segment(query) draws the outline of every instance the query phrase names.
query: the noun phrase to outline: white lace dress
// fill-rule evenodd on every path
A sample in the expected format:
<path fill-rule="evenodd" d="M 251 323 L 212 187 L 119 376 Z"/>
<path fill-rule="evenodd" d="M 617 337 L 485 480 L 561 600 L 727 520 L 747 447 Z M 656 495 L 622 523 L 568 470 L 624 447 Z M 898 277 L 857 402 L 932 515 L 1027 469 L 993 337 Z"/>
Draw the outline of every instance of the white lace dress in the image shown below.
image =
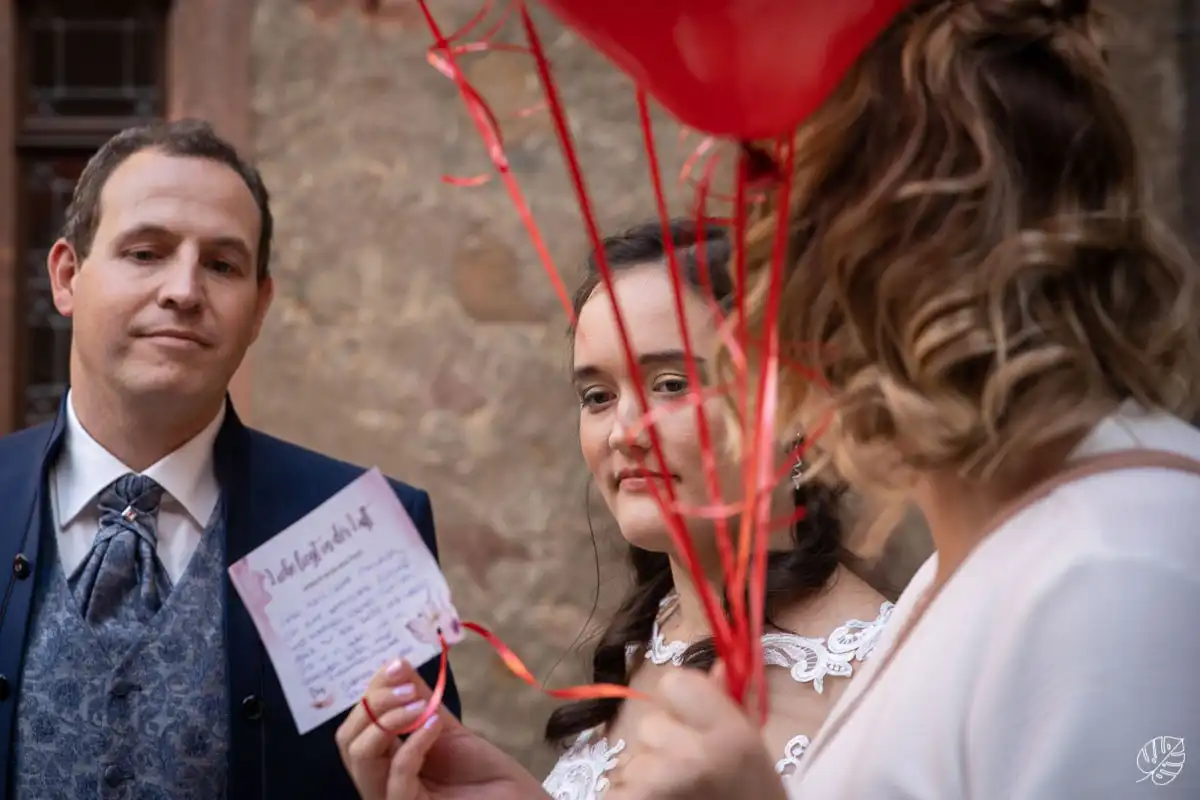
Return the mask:
<path fill-rule="evenodd" d="M 884 602 L 874 621 L 850 620 L 839 626 L 826 639 L 771 632 L 762 638 L 764 656 L 767 666 L 786 668 L 797 683 L 811 684 L 814 691 L 822 694 L 826 678 L 848 678 L 852 676 L 855 662 L 861 662 L 870 655 L 892 611 L 892 604 Z M 608 774 L 618 765 L 626 746 L 623 740 L 609 741 L 599 728 L 583 732 L 563 754 L 544 782 L 543 787 L 553 800 L 601 800 L 609 787 Z M 653 663 L 681 665 L 687 642 L 666 642 L 656 623 L 644 657 Z M 776 765 L 777 772 L 786 777 L 795 770 L 809 743 L 808 736 L 800 734 L 788 741 Z M 631 648 L 631 656 L 642 648 Z"/>

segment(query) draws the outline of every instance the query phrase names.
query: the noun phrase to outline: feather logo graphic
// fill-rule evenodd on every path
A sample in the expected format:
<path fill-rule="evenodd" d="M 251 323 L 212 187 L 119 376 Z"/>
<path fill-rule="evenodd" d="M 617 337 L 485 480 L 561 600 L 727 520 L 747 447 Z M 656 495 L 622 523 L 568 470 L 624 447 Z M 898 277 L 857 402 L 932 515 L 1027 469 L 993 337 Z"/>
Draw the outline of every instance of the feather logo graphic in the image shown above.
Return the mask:
<path fill-rule="evenodd" d="M 1182 737 L 1160 736 L 1148 741 L 1139 752 L 1137 758 L 1137 768 L 1144 774 L 1136 783 L 1150 780 L 1155 786 L 1166 786 L 1173 782 L 1182 771 L 1186 758 L 1184 739 Z"/>

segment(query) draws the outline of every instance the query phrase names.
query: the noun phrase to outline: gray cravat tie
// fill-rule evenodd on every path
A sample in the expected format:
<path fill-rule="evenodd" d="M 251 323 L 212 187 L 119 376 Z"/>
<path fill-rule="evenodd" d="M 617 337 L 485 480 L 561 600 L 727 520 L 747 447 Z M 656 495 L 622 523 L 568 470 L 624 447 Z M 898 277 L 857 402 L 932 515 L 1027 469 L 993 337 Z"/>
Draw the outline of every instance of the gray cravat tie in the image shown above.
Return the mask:
<path fill-rule="evenodd" d="M 67 580 L 76 598 L 83 618 L 91 623 L 132 617 L 145 622 L 158 611 L 171 590 L 171 581 L 156 553 L 157 537 L 157 520 L 163 489 L 150 478 L 130 473 L 121 477 L 102 492 L 99 499 L 100 512 L 99 531 L 88 556 Z"/>

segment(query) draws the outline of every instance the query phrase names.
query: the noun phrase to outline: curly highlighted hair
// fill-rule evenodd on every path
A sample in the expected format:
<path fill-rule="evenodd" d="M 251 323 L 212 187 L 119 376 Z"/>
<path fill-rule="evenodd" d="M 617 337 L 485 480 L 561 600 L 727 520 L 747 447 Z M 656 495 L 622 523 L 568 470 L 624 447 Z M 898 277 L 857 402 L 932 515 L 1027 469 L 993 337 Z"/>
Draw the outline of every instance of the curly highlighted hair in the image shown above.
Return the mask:
<path fill-rule="evenodd" d="M 1200 285 L 1196 268 L 1150 208 L 1143 166 L 1128 116 L 1112 83 L 1101 33 L 1104 20 L 1084 0 L 928 0 L 914 3 L 867 52 L 832 97 L 797 133 L 793 201 L 788 210 L 765 208 L 750 228 L 746 242 L 756 271 L 748 302 L 751 326 L 762 321 L 763 284 L 776 224 L 787 224 L 790 240 L 780 321 L 782 342 L 820 378 L 782 375 L 781 426 L 830 424 L 819 445 L 839 472 L 867 494 L 895 497 L 922 471 L 949 471 L 979 482 L 1020 476 L 1035 452 L 1076 440 L 1127 398 L 1193 420 L 1200 398 Z"/>

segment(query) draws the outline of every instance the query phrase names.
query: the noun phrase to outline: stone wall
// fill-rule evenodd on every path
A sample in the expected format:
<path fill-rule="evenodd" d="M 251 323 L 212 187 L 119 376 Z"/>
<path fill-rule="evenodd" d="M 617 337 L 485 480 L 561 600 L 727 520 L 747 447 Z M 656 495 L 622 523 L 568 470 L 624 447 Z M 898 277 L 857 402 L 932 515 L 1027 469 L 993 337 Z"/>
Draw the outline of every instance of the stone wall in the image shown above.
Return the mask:
<path fill-rule="evenodd" d="M 253 417 L 266 430 L 423 486 L 434 498 L 443 561 L 462 613 L 494 627 L 540 676 L 560 684 L 585 678 L 577 641 L 599 596 L 599 619 L 621 588 L 616 535 L 594 502 L 595 540 L 589 532 L 585 474 L 575 439 L 576 409 L 567 378 L 565 317 L 501 184 L 466 189 L 442 182 L 443 172 L 466 177 L 489 171 L 482 145 L 453 88 L 423 58 L 430 37 L 411 0 L 382 0 L 382 20 L 366 22 L 355 0 L 259 0 L 254 27 L 255 152 L 273 194 L 278 227 L 277 302 L 254 356 Z M 548 21 L 541 26 L 559 78 L 602 225 L 611 230 L 646 218 L 653 208 L 629 82 Z M 504 120 L 507 150 L 555 258 L 569 279 L 585 241 L 547 115 L 516 115 L 540 98 L 527 58 L 487 53 L 464 62 L 474 83 Z M 1174 53 L 1174 4 L 1163 0 L 1125 0 L 1135 21 L 1116 58 L 1155 157 L 1155 178 L 1167 205 L 1176 208 L 1181 84 Z M 551 703 L 510 677 L 485 645 L 472 640 L 456 649 L 453 658 L 469 722 L 539 772 L 550 762 L 539 733 Z M 432 4 L 447 29 L 467 19 L 481 0 L 440 0 Z M 898 574 L 912 569 L 911 553 Z"/>

